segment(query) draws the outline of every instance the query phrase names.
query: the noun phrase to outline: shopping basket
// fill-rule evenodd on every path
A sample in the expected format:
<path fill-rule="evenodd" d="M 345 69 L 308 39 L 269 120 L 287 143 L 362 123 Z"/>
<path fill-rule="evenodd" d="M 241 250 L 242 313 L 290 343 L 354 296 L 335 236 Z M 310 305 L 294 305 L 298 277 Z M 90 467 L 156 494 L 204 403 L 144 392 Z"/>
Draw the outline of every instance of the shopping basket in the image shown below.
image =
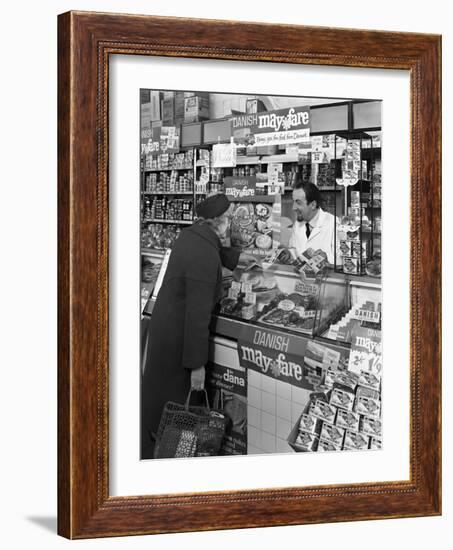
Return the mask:
<path fill-rule="evenodd" d="M 190 406 L 190 399 L 193 390 L 191 388 L 184 405 L 169 401 L 165 404 L 158 429 L 154 454 L 154 458 L 172 458 L 210 456 L 215 456 L 219 454 L 228 421 L 227 417 L 221 412 L 210 408 L 206 390 L 203 390 L 206 402 L 206 406 Z"/>

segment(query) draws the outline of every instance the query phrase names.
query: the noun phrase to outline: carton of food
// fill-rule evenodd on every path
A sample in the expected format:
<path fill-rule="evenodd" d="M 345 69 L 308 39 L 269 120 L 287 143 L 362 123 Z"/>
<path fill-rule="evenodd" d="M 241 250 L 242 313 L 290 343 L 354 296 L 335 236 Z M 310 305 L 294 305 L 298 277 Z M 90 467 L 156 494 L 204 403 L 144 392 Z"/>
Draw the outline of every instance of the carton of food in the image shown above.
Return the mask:
<path fill-rule="evenodd" d="M 371 416 L 379 419 L 381 406 L 380 401 L 374 399 L 363 396 L 359 396 L 355 401 L 354 410 L 358 413 L 367 416 Z"/>
<path fill-rule="evenodd" d="M 252 304 L 249 304 L 242 307 L 241 314 L 243 319 L 248 320 L 252 319 L 256 314 L 256 305 Z"/>
<path fill-rule="evenodd" d="M 326 372 L 325 374 L 324 385 L 331 389 L 333 386 L 335 380 L 335 376 L 336 372 L 332 369 L 329 368 Z"/>
<path fill-rule="evenodd" d="M 320 432 L 322 424 L 322 421 L 318 418 L 305 413 L 301 415 L 299 426 L 299 430 L 315 434 Z"/>
<path fill-rule="evenodd" d="M 334 378 L 334 382 L 346 387 L 353 391 L 355 390 L 358 383 L 358 375 L 350 371 L 337 371 Z"/>
<path fill-rule="evenodd" d="M 358 385 L 356 389 L 356 398 L 363 396 L 369 398 L 376 399 L 374 400 L 379 400 L 380 398 L 380 392 L 374 389 L 369 388 L 364 386 Z"/>
<path fill-rule="evenodd" d="M 352 411 L 348 411 L 343 409 L 338 409 L 336 421 L 336 425 L 342 428 L 354 431 L 359 431 L 360 419 L 360 415 Z"/>
<path fill-rule="evenodd" d="M 354 394 L 337 388 L 333 388 L 330 399 L 330 403 L 332 406 L 342 408 L 350 411 L 353 409 L 354 401 Z"/>
<path fill-rule="evenodd" d="M 337 451 L 341 450 L 341 446 L 335 445 L 333 442 L 321 439 L 320 438 L 318 445 L 318 449 L 317 447 L 318 452 L 328 452 Z"/>
<path fill-rule="evenodd" d="M 358 433 L 353 431 L 345 430 L 344 444 L 342 448 L 350 450 L 364 450 L 368 449 L 369 443 L 369 436 L 365 435 L 366 434 Z"/>
<path fill-rule="evenodd" d="M 377 438 L 371 437 L 370 440 L 370 449 L 375 450 L 380 450 L 382 447 L 382 440 Z"/>
<path fill-rule="evenodd" d="M 343 256 L 351 256 L 352 254 L 352 242 L 350 241 L 341 240 L 340 243 L 340 250 Z"/>
<path fill-rule="evenodd" d="M 310 407 L 309 414 L 329 423 L 334 424 L 337 409 L 333 406 L 326 402 L 318 398 Z"/>
<path fill-rule="evenodd" d="M 364 433 L 373 437 L 381 437 L 382 433 L 382 424 L 380 419 L 367 416 L 362 416 L 360 423 L 360 432 Z"/>
<path fill-rule="evenodd" d="M 380 389 L 380 379 L 374 374 L 370 372 L 362 370 L 359 375 L 358 383 L 362 386 L 368 387 L 375 390 L 379 391 Z"/>
<path fill-rule="evenodd" d="M 342 446 L 345 430 L 341 428 L 336 425 L 332 425 L 324 422 L 321 431 L 320 438 L 326 441 L 330 441 L 337 446 L 341 447 Z"/>
<path fill-rule="evenodd" d="M 317 449 L 318 442 L 318 438 L 315 434 L 306 432 L 299 432 L 299 433 L 293 445 L 300 450 L 309 452 L 314 451 Z"/>
<path fill-rule="evenodd" d="M 360 258 L 360 254 L 362 254 L 362 258 L 366 259 L 368 256 L 368 242 L 370 241 L 362 241 L 362 243 L 358 242 L 351 242 L 351 252 L 350 256 L 354 257 L 355 258 Z"/>

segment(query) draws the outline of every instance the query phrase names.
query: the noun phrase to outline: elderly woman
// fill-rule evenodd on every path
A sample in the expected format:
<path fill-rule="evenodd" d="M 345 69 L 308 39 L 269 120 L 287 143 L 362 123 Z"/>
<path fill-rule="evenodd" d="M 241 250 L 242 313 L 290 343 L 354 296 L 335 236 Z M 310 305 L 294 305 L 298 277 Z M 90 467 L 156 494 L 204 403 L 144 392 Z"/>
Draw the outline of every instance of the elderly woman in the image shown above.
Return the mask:
<path fill-rule="evenodd" d="M 168 400 L 183 404 L 190 388 L 199 389 L 204 388 L 205 366 L 208 360 L 209 328 L 212 310 L 221 297 L 222 265 L 233 271 L 239 261 L 240 251 L 222 247 L 221 240 L 229 225 L 230 202 L 225 195 L 219 194 L 208 198 L 197 206 L 198 221 L 181 232 L 173 247 L 166 272 L 153 311 L 150 326 L 150 337 L 142 383 L 142 458 L 152 458 L 156 435 L 164 405 Z"/>

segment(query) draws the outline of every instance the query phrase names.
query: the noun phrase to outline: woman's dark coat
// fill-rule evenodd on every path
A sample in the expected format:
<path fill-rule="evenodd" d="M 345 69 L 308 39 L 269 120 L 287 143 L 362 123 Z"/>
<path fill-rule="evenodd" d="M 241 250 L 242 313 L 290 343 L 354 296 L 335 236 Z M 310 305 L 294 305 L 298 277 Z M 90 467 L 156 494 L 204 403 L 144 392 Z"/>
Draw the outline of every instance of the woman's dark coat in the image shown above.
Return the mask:
<path fill-rule="evenodd" d="M 156 434 L 164 405 L 168 400 L 184 404 L 190 387 L 191 370 L 205 365 L 208 359 L 209 327 L 213 308 L 221 296 L 222 264 L 232 270 L 237 266 L 239 251 L 222 247 L 219 238 L 208 224 L 196 223 L 182 231 L 174 245 L 163 281 L 152 314 L 149 339 L 142 383 L 142 458 L 151 458 L 154 445 L 152 434 Z"/>

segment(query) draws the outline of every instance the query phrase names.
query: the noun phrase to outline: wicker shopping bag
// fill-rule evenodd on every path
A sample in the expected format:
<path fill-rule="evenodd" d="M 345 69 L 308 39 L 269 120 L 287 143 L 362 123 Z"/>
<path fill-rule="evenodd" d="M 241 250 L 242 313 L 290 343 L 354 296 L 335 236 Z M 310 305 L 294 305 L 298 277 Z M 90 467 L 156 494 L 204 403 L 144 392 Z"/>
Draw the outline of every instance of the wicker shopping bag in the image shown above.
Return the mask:
<path fill-rule="evenodd" d="M 193 389 L 190 389 L 185 404 L 179 404 L 171 401 L 166 403 L 161 418 L 157 434 L 154 458 L 175 458 L 201 456 L 215 456 L 219 454 L 225 432 L 228 419 L 222 412 L 210 408 L 206 390 L 203 390 L 206 402 L 206 406 L 190 406 L 190 400 Z"/>

